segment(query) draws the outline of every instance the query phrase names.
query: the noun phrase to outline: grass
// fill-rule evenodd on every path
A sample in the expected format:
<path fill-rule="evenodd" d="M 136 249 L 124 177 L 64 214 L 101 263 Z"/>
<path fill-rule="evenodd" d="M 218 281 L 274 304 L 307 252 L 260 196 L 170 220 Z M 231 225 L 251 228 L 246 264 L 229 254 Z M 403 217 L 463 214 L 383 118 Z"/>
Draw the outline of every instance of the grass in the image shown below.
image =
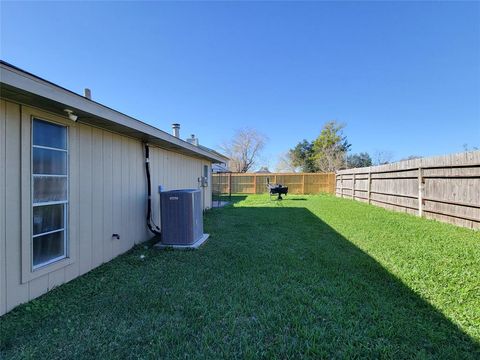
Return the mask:
<path fill-rule="evenodd" d="M 159 251 L 143 245 L 36 300 L 18 307 L 0 319 L 0 358 L 103 358 L 141 359 L 146 358 L 343 358 L 359 357 L 378 358 L 480 358 L 480 233 L 329 196 L 289 196 L 282 202 L 270 201 L 267 196 L 249 196 L 228 207 L 209 211 L 204 221 L 211 238 L 199 251 Z"/>

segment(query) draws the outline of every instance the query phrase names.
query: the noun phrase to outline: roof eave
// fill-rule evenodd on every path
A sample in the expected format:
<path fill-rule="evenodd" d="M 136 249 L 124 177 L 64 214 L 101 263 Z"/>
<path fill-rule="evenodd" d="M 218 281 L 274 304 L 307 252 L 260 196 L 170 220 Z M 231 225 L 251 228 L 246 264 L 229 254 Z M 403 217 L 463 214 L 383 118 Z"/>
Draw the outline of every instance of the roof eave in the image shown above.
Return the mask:
<path fill-rule="evenodd" d="M 157 128 L 75 93 L 1 61 L 0 66 L 0 81 L 2 89 L 1 96 L 8 92 L 13 99 L 17 93 L 19 98 L 24 97 L 23 101 L 16 99 L 18 102 L 25 103 L 25 95 L 34 102 L 44 105 L 49 110 L 65 117 L 64 109 L 68 107 L 79 116 L 78 121 L 84 123 L 131 136 L 167 149 L 188 155 L 207 159 L 215 163 L 225 163 L 229 159 L 215 152 L 208 151 L 187 142 Z"/>

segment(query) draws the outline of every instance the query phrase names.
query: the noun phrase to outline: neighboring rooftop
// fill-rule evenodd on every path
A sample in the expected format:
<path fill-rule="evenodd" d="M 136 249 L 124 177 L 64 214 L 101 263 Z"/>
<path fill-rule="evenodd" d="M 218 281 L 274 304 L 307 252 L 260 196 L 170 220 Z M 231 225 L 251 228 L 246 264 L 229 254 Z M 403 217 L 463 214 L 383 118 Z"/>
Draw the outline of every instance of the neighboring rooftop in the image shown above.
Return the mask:
<path fill-rule="evenodd" d="M 271 173 L 271 171 L 267 168 L 269 167 L 264 166 L 262 167 L 258 170 L 253 173 L 255 173 L 259 174 L 266 173 Z"/>
<path fill-rule="evenodd" d="M 212 171 L 215 173 L 229 173 L 231 172 L 226 165 L 222 164 L 214 164 L 212 167 Z"/>
<path fill-rule="evenodd" d="M 4 61 L 0 60 L 0 96 L 19 103 L 37 107 L 62 116 L 66 116 L 65 109 L 72 109 L 78 117 L 78 122 L 106 129 L 114 132 L 133 137 L 168 150 L 191 156 L 207 159 L 215 163 L 224 163 L 228 161 L 227 157 L 215 151 L 204 146 L 196 146 L 144 122 L 129 116 L 62 87 L 28 72 Z"/>

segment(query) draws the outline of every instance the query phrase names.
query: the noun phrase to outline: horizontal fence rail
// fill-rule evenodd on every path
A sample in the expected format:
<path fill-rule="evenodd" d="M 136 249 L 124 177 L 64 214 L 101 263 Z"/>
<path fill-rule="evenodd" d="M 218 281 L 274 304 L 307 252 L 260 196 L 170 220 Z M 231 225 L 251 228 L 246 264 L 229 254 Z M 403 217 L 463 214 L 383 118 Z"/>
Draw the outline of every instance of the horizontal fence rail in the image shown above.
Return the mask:
<path fill-rule="evenodd" d="M 260 194 L 268 192 L 267 185 L 267 179 L 272 183 L 277 183 L 289 187 L 289 194 L 302 194 L 335 193 L 335 173 L 272 173 L 268 174 L 244 173 L 223 173 L 221 174 L 213 174 L 212 181 L 213 192 L 217 194 L 239 193 L 240 194 Z"/>
<path fill-rule="evenodd" d="M 335 192 L 337 196 L 356 200 L 398 211 L 402 211 L 420 216 L 471 228 L 480 229 L 480 151 L 473 151 L 464 153 L 435 157 L 410 160 L 391 164 L 372 167 L 342 170 L 337 172 Z"/>

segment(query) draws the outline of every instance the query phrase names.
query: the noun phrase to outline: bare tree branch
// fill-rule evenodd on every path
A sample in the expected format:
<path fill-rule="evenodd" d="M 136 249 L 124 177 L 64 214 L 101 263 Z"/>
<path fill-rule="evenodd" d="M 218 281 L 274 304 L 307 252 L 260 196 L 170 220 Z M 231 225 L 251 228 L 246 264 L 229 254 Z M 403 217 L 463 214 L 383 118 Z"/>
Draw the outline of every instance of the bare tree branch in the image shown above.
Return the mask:
<path fill-rule="evenodd" d="M 229 166 L 230 171 L 237 172 L 246 172 L 252 169 L 256 163 L 266 143 L 267 139 L 264 135 L 253 129 L 246 128 L 244 129 L 237 130 L 232 140 L 223 144 L 221 147 L 222 149 L 230 159 Z"/>
<path fill-rule="evenodd" d="M 276 165 L 275 171 L 278 172 L 283 173 L 281 172 L 289 173 L 293 173 L 297 172 L 298 168 L 294 165 L 294 160 L 292 155 L 291 152 L 286 152 L 288 153 L 281 154 L 278 161 Z"/>

